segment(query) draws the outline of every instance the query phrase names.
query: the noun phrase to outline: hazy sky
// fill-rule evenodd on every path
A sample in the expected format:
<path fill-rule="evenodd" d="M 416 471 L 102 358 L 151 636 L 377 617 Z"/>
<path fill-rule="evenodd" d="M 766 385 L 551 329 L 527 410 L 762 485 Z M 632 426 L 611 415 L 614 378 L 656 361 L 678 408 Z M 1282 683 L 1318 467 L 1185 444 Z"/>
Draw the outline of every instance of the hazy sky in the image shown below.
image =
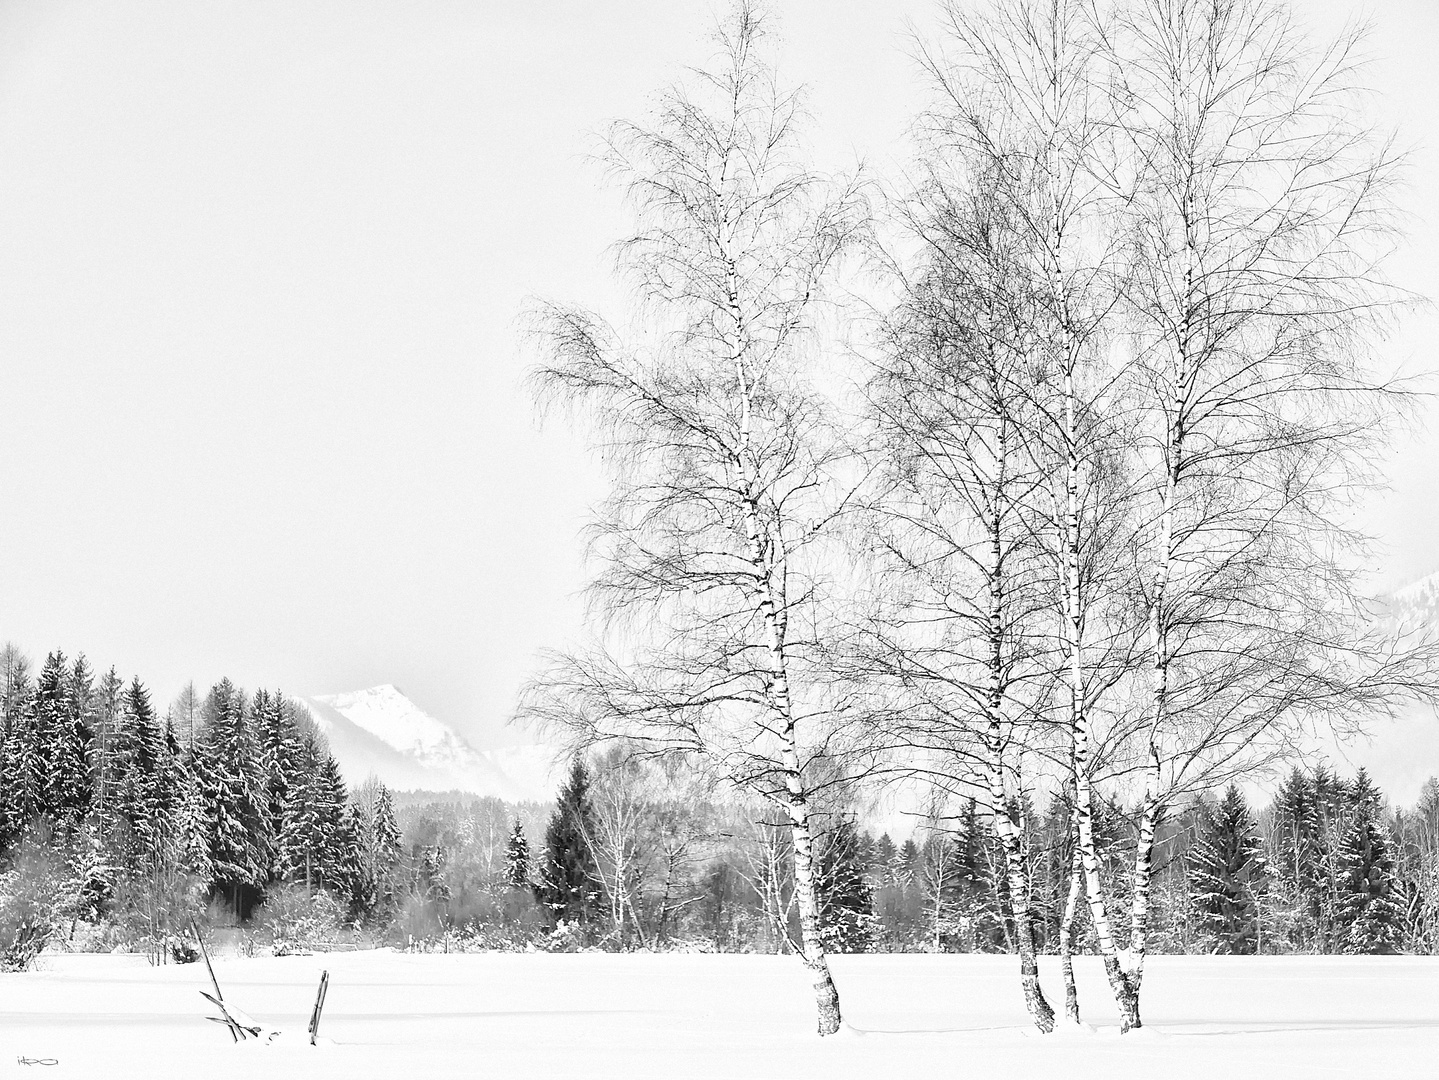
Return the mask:
<path fill-rule="evenodd" d="M 500 727 L 537 650 L 578 634 L 581 569 L 577 533 L 601 486 L 579 445 L 560 425 L 538 430 L 523 389 L 517 313 L 535 295 L 616 309 L 607 247 L 625 231 L 625 210 L 585 155 L 606 119 L 642 116 L 648 95 L 707 54 L 708 3 L 292 0 L 31 0 L 0 4 L 0 632 L 40 658 L 55 646 L 142 677 L 165 703 L 190 677 L 203 687 L 221 676 L 313 695 L 390 682 L 485 746 L 523 738 Z M 923 97 L 908 52 L 906 21 L 924 30 L 933 15 L 931 0 L 784 0 L 784 72 L 810 86 L 816 152 L 824 167 L 845 168 L 861 155 L 883 176 L 904 157 L 903 127 Z M 1432 0 L 1303 0 L 1302 11 L 1325 33 L 1366 12 L 1373 22 L 1373 114 L 1416 147 L 1411 178 L 1412 246 L 1392 267 L 1408 286 L 1439 297 L 1439 235 L 1433 198 L 1439 171 L 1439 5 Z M 1389 549 L 1377 572 L 1386 586 L 1439 568 L 1439 441 L 1419 435 L 1395 456 L 1392 493 L 1374 503 L 1370 524 Z M 1414 371 L 1431 367 L 1439 319 L 1416 316 L 1391 351 Z"/>

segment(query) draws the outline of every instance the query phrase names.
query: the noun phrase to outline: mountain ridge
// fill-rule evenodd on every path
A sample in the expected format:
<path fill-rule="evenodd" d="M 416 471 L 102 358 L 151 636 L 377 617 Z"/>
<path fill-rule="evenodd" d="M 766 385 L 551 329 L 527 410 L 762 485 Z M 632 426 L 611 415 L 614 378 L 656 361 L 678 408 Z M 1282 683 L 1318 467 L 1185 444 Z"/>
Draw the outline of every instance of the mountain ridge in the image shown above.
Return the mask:
<path fill-rule="evenodd" d="M 304 700 L 348 781 L 356 785 L 372 774 L 396 791 L 460 791 L 497 797 L 510 802 L 545 801 L 552 799 L 559 774 L 554 748 L 539 744 L 486 751 L 475 750 L 453 727 L 425 712 L 392 683 L 364 689 L 309 697 Z"/>

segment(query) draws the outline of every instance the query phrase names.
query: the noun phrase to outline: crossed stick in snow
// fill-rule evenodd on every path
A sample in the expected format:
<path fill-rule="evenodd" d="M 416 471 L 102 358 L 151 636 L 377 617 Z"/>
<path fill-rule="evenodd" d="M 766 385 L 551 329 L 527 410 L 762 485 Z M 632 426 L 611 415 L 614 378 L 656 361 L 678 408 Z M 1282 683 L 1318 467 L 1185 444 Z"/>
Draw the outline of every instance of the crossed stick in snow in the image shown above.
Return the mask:
<path fill-rule="evenodd" d="M 212 1021 L 226 1025 L 234 1042 L 242 1041 L 248 1037 L 259 1038 L 263 1027 L 242 1011 L 226 1004 L 213 969 L 204 940 L 193 920 L 191 926 L 199 945 L 214 991 L 214 995 L 202 990 L 201 995 L 218 1008 L 222 1016 L 207 1017 Z M 313 1008 L 308 1028 L 311 1046 L 315 1045 L 321 1016 L 328 988 L 328 970 L 322 973 L 315 1004 Z M 270 1031 L 267 1041 L 273 1040 L 280 1032 Z"/>

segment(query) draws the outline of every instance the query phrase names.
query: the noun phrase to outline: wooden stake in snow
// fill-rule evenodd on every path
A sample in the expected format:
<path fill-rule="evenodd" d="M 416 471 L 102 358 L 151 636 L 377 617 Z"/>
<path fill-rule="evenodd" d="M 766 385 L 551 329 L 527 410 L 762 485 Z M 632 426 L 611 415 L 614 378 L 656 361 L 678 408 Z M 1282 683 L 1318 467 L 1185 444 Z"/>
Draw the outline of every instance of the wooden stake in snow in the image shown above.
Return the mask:
<path fill-rule="evenodd" d="M 203 996 L 220 1010 L 221 1017 L 209 1017 L 212 1021 L 225 1024 L 232 1035 L 232 1041 L 242 1041 L 248 1035 L 258 1038 L 262 1028 L 245 1016 L 247 1023 L 243 1023 L 235 1017 L 223 1001 L 223 996 L 213 969 L 206 946 L 195 922 L 191 920 L 191 928 L 195 935 L 215 992 L 214 995 L 200 991 Z"/>
<path fill-rule="evenodd" d="M 318 989 L 316 1001 L 312 1013 L 309 1026 L 310 1045 L 315 1045 L 319 1025 L 328 987 L 328 971 L 324 970 L 322 974 Z"/>

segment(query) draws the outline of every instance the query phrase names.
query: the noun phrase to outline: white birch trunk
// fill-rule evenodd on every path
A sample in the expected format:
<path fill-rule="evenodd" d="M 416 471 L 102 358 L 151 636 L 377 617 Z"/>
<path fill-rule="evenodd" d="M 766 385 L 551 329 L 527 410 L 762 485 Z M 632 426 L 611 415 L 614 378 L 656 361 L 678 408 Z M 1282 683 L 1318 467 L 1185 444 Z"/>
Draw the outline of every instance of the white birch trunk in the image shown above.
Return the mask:
<path fill-rule="evenodd" d="M 799 913 L 802 957 L 813 976 L 820 1036 L 837 1033 L 842 1021 L 838 995 L 820 935 L 819 908 L 813 861 L 813 842 L 807 794 L 804 787 L 795 718 L 790 690 L 786 649 L 786 613 L 776 600 L 774 587 L 775 565 L 772 546 L 777 537 L 762 538 L 760 514 L 754 496 L 753 466 L 749 458 L 749 387 L 736 351 L 737 368 L 741 374 L 742 410 L 740 467 L 746 471 L 746 525 L 751 561 L 756 571 L 758 608 L 766 631 L 769 664 L 767 694 L 771 708 L 780 721 L 780 758 L 786 793 L 784 807 L 789 817 L 793 848 L 796 905 Z"/>
<path fill-rule="evenodd" d="M 1015 929 L 1015 942 L 1019 956 L 1021 986 L 1027 1008 L 1036 1027 L 1045 1034 L 1054 1030 L 1054 1013 L 1040 986 L 1031 915 L 1029 874 L 1023 860 L 1019 836 L 1006 799 L 1003 756 L 1003 614 L 1002 549 L 997 506 L 990 523 L 991 563 L 989 575 L 989 653 L 988 690 L 986 707 L 988 730 L 988 782 L 994 823 L 1005 857 L 1011 913 Z"/>
<path fill-rule="evenodd" d="M 1076 404 L 1072 353 L 1064 376 L 1066 465 L 1065 470 L 1066 502 L 1063 547 L 1065 582 L 1064 642 L 1070 678 L 1070 710 L 1076 789 L 1076 823 L 1086 896 L 1108 982 L 1121 1015 L 1121 1029 L 1125 1031 L 1140 1026 L 1136 997 L 1121 965 L 1105 902 L 1093 829 L 1090 730 L 1085 691 L 1082 645 L 1083 618 L 1080 573 L 1079 464 Z"/>
<path fill-rule="evenodd" d="M 1061 919 L 1059 947 L 1065 990 L 1065 1015 L 1070 1022 L 1076 1024 L 1080 1023 L 1080 1015 L 1072 961 L 1074 925 L 1078 910 L 1078 903 L 1083 887 L 1083 867 L 1079 848 L 1076 842 L 1071 860 L 1069 888 Z"/>

